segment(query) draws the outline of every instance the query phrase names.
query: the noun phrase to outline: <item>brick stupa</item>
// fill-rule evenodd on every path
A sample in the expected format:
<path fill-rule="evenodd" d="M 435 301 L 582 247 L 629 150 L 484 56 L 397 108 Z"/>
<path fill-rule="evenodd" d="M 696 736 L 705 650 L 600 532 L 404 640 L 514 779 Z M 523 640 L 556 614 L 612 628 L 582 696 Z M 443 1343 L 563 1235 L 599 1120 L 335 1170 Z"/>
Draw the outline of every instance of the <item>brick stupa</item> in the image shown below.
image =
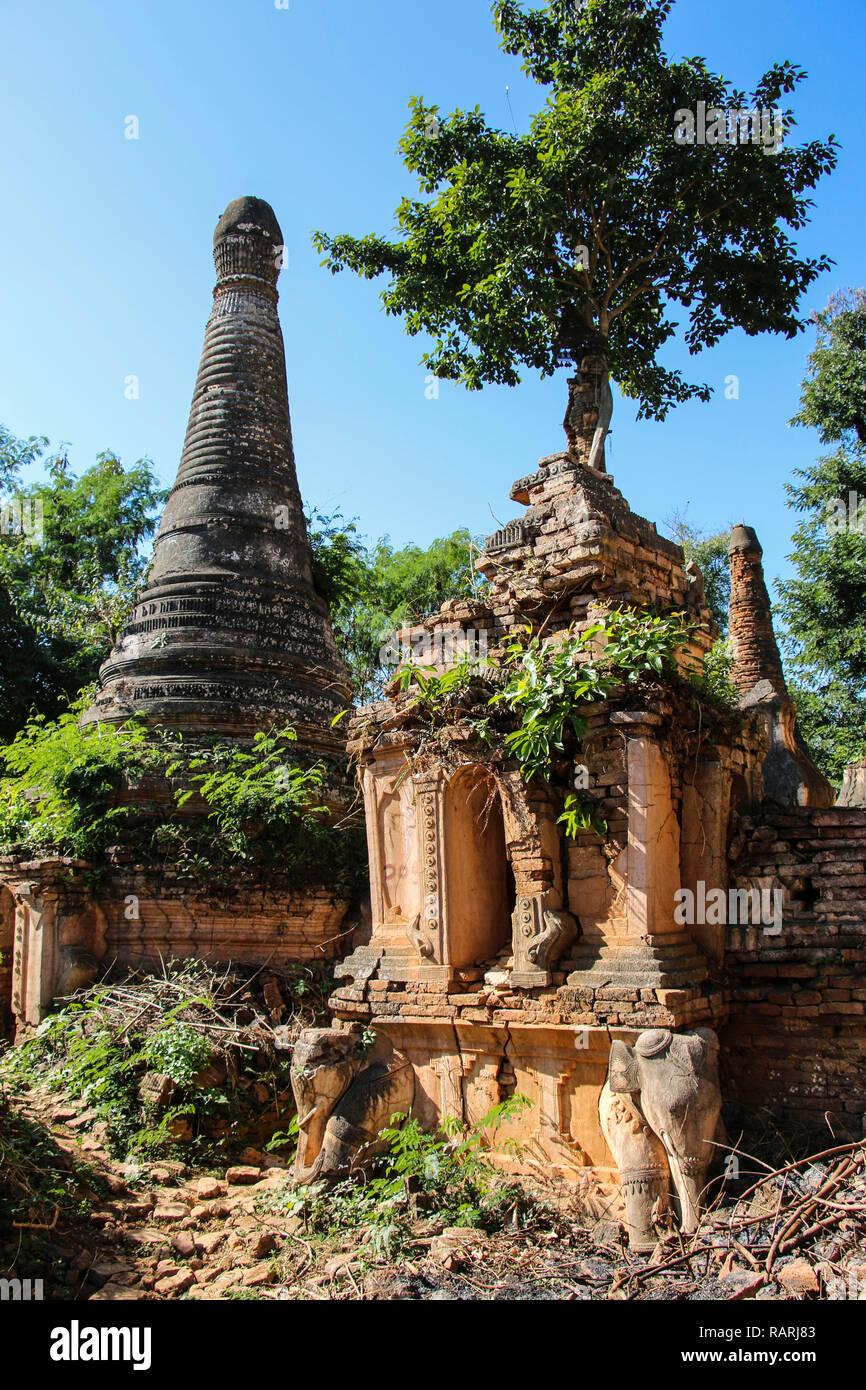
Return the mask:
<path fill-rule="evenodd" d="M 343 740 L 330 725 L 349 700 L 349 681 L 334 642 L 326 605 L 314 589 L 309 548 L 293 453 L 283 341 L 277 310 L 277 284 L 283 249 L 282 233 L 272 208 L 260 198 L 244 197 L 231 202 L 217 224 L 213 242 L 217 276 L 178 474 L 162 516 L 149 578 L 117 643 L 100 670 L 101 690 L 87 718 L 119 721 L 134 714 L 170 727 L 244 736 L 275 724 L 293 723 L 301 744 L 326 752 L 342 752 Z"/>

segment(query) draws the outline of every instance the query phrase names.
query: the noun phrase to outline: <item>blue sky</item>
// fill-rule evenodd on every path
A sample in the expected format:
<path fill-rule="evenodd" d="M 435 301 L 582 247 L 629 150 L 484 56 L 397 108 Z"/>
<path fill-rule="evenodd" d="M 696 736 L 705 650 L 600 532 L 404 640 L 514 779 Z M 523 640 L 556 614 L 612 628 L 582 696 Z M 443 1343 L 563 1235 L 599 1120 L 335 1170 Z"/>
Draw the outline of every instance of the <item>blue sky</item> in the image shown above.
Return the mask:
<path fill-rule="evenodd" d="M 148 454 L 166 484 L 176 474 L 213 282 L 211 239 L 216 220 L 230 199 L 249 192 L 271 201 L 283 228 L 291 262 L 279 280 L 298 473 L 305 498 L 326 511 L 339 507 L 369 535 L 424 543 L 461 525 L 487 533 L 519 511 L 508 499 L 509 484 L 563 445 L 564 372 L 542 383 L 528 373 L 520 387 L 471 393 L 443 383 L 438 400 L 426 400 L 421 345 L 380 309 L 377 284 L 322 270 L 309 231 L 389 231 L 397 200 L 413 188 L 396 152 L 412 93 L 449 110 L 479 104 L 491 122 L 509 127 L 506 85 L 519 129 L 541 103 L 539 91 L 499 49 L 486 0 L 290 0 L 286 10 L 269 0 L 76 0 L 0 0 L 2 213 L 0 226 L 0 420 L 15 433 L 68 441 L 71 464 L 79 472 L 105 447 L 130 460 Z M 679 406 L 664 424 L 636 423 L 633 403 L 616 398 L 610 469 L 635 511 L 660 522 L 678 508 L 696 525 L 715 529 L 743 519 L 759 530 L 769 576 L 785 572 L 794 518 L 785 505 L 784 481 L 820 451 L 814 433 L 789 427 L 812 334 L 790 341 L 733 334 L 698 360 L 674 349 L 668 358 L 718 388 L 712 404 Z M 795 97 L 799 139 L 836 134 L 843 146 L 838 169 L 818 186 L 814 218 L 798 240 L 805 254 L 829 253 L 838 264 L 810 293 L 805 308 L 820 307 L 835 287 L 863 283 L 863 62 L 866 16 L 864 0 L 791 0 L 784 8 L 743 0 L 679 0 L 665 34 L 669 53 L 705 55 L 713 68 L 746 89 L 776 59 L 790 58 L 811 74 Z M 126 400 L 123 381 L 132 373 L 140 379 L 140 400 Z M 724 399 L 727 375 L 740 378 L 739 400 Z M 140 139 L 123 138 L 128 115 L 139 117 Z"/>

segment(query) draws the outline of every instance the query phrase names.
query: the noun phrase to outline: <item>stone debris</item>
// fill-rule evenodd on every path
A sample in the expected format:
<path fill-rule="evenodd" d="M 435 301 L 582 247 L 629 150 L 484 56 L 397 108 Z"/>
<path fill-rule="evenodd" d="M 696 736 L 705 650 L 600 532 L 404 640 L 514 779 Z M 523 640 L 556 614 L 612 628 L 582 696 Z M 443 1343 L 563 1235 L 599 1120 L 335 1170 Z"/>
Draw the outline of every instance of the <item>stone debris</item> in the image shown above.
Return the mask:
<path fill-rule="evenodd" d="M 863 1299 L 866 1287 L 866 1141 L 855 1142 L 740 1181 L 738 1194 L 710 1204 L 695 1232 L 682 1243 L 677 1233 L 661 1230 L 654 1251 L 630 1253 L 620 1223 L 593 1211 L 593 1198 L 582 1212 L 556 1188 L 537 1187 L 542 1206 L 526 1206 L 528 1215 L 498 1231 L 448 1225 L 421 1210 L 413 1220 L 415 1233 L 399 1255 L 377 1246 L 370 1229 L 352 1228 L 344 1234 L 342 1251 L 306 1232 L 302 1215 L 286 1216 L 279 1204 L 289 1176 L 285 1171 L 232 1164 L 222 1176 L 192 1173 L 184 1163 L 143 1164 L 140 1177 L 113 1200 L 110 1226 L 93 1227 L 89 1245 L 63 1256 L 70 1293 L 99 1301 L 222 1299 L 240 1288 L 261 1299 L 566 1301 L 684 1299 L 731 1301 Z M 28 1095 L 28 1112 L 61 1137 L 67 1129 L 56 1113 L 68 1108 L 57 1095 L 42 1091 Z M 103 1149 L 92 1160 L 97 1175 L 118 1167 Z M 238 1200 L 200 1201 L 202 1191 L 238 1192 Z M 240 1167 L 249 1182 L 230 1185 L 231 1167 Z M 190 1226 L 158 1216 L 167 1209 L 188 1219 Z M 139 1225 L 142 1209 L 152 1224 Z"/>

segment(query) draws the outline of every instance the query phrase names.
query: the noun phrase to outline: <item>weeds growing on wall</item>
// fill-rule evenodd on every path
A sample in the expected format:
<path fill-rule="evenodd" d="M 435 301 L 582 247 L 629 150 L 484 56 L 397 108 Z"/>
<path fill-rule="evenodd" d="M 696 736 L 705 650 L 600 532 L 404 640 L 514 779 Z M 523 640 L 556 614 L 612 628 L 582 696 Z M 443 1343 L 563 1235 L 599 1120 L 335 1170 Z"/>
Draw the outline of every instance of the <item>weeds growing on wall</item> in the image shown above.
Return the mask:
<path fill-rule="evenodd" d="M 249 745 L 212 740 L 190 744 L 178 732 L 150 730 L 134 719 L 120 724 L 94 723 L 81 727 L 79 719 L 93 695 L 86 691 L 68 712 L 52 723 L 37 715 L 0 755 L 0 851 L 60 852 L 97 861 L 110 849 L 131 848 L 150 863 L 168 862 L 179 871 L 193 873 L 213 887 L 220 873 L 248 865 L 290 873 L 295 884 L 318 879 L 326 870 L 328 885 L 351 894 L 364 879 L 365 857 L 362 832 L 355 827 L 334 825 L 323 802 L 328 780 L 340 773 L 323 762 L 302 765 L 293 746 L 297 739 L 292 727 L 260 731 Z M 166 798 L 162 814 L 156 817 L 129 803 L 128 793 L 152 783 Z"/>
<path fill-rule="evenodd" d="M 357 1232 L 373 1257 L 398 1253 L 412 1234 L 412 1222 L 424 1213 L 449 1225 L 497 1230 L 526 1198 L 521 1189 L 505 1179 L 492 1160 L 494 1152 L 520 1154 L 518 1143 L 500 1134 L 501 1128 L 532 1104 L 525 1096 L 515 1095 L 495 1106 L 473 1126 L 446 1116 L 435 1133 L 424 1132 L 417 1119 L 396 1113 L 381 1136 L 386 1148 L 367 1173 L 350 1176 L 334 1184 L 322 1182 L 282 1192 L 273 1199 L 284 1213 L 300 1217 L 309 1236 L 335 1235 L 350 1230 Z"/>
<path fill-rule="evenodd" d="M 591 705 L 607 698 L 617 686 L 660 677 L 677 678 L 677 651 L 688 645 L 696 626 L 681 612 L 661 615 L 619 607 L 581 632 L 567 631 L 545 640 L 528 626 L 518 631 L 506 646 L 497 665 L 464 658 L 443 673 L 408 665 L 398 674 L 400 689 L 413 692 L 415 704 L 424 710 L 432 724 L 457 721 L 465 711 L 465 697 L 472 682 L 485 678 L 501 687 L 486 696 L 489 709 L 501 706 L 518 718 L 517 726 L 504 736 L 505 747 L 517 761 L 524 780 L 550 780 L 556 762 L 568 754 L 568 745 L 578 749 L 587 729 L 585 711 Z M 726 649 L 717 643 L 704 666 L 704 675 L 692 681 L 700 695 L 716 703 L 730 704 L 735 694 L 729 680 L 731 662 Z M 605 824 L 596 817 L 590 800 L 568 793 L 560 822 L 569 838 L 590 827 L 602 833 Z M 478 736 L 489 738 L 488 719 L 477 721 Z"/>

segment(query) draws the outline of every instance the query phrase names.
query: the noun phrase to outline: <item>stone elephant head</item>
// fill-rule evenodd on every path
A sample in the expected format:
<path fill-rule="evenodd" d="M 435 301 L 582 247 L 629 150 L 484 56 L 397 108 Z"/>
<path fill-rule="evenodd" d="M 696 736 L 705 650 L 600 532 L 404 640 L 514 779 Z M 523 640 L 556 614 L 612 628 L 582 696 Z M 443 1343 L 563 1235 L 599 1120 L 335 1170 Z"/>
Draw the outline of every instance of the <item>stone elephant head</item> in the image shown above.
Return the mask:
<path fill-rule="evenodd" d="M 368 1062 L 359 1032 L 330 1029 L 314 1029 L 303 1032 L 294 1048 L 291 1073 L 298 1118 L 299 1139 L 294 1174 L 297 1181 L 304 1185 L 319 1179 L 335 1178 L 359 1167 L 377 1151 L 380 1130 L 388 1125 L 393 1114 L 410 1112 L 414 1097 L 415 1082 L 413 1068 L 397 1052 Z"/>
<path fill-rule="evenodd" d="M 712 1143 L 719 1119 L 721 1100 L 718 1077 L 718 1039 L 711 1029 L 699 1028 L 687 1033 L 673 1033 L 666 1029 L 651 1029 L 640 1034 L 632 1047 L 621 1041 L 612 1042 L 606 1091 L 612 1096 L 626 1098 L 662 1146 L 678 1201 L 681 1228 L 685 1233 L 695 1229 L 708 1166 L 715 1150 Z M 606 1112 L 599 1111 L 606 1134 L 620 1124 L 613 1115 L 608 1101 Z M 635 1229 L 651 1229 L 653 1223 L 644 1213 L 639 1220 L 635 1212 Z M 619 1164 L 618 1149 L 624 1142 L 617 1132 L 613 1143 L 607 1139 Z"/>

